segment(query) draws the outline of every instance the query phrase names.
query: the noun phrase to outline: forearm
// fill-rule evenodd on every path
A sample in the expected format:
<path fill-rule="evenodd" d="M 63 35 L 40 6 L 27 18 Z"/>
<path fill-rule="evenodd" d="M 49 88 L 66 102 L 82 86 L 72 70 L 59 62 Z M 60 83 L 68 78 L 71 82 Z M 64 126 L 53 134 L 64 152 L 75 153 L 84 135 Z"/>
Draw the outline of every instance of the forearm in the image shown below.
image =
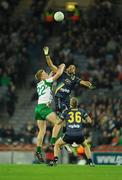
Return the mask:
<path fill-rule="evenodd" d="M 52 71 L 56 73 L 57 72 L 57 68 L 53 63 L 50 57 L 50 55 L 46 55 L 45 58 L 46 56 L 46 60 L 49 67 Z"/>
<path fill-rule="evenodd" d="M 42 49 L 44 50 L 44 54 L 46 58 L 47 63 L 51 70 L 55 73 L 57 72 L 57 68 L 53 63 L 50 57 L 49 52 L 49 48 L 50 47 L 46 46 Z"/>
<path fill-rule="evenodd" d="M 92 83 L 88 81 L 81 80 L 80 83 L 80 85 L 82 85 L 86 87 L 91 88 L 92 87 Z"/>
<path fill-rule="evenodd" d="M 50 57 L 50 55 L 46 55 L 45 58 L 46 56 L 46 60 L 49 67 L 51 67 L 53 65 L 52 61 Z"/>

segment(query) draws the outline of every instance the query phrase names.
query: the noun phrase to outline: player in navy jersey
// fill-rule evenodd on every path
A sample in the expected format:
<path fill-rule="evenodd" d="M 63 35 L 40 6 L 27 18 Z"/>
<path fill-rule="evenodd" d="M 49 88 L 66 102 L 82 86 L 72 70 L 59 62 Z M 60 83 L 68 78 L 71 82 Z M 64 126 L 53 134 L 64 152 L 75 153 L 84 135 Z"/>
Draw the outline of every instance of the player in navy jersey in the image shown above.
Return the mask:
<path fill-rule="evenodd" d="M 58 113 L 59 117 L 60 115 L 65 108 L 69 108 L 69 101 L 71 92 L 75 87 L 75 85 L 79 84 L 88 88 L 92 89 L 93 88 L 93 84 L 92 86 L 91 82 L 82 80 L 76 76 L 76 69 L 75 65 L 71 65 L 67 67 L 65 71 L 62 75 L 57 81 L 57 86 L 55 92 L 55 96 L 56 112 Z M 51 70 L 55 73 L 57 72 L 58 67 L 55 66 L 52 61 L 49 54 L 49 49 L 48 47 L 44 47 L 44 52 L 47 62 L 47 63 Z"/>
<path fill-rule="evenodd" d="M 57 82 L 57 86 L 55 92 L 55 102 L 56 112 L 60 118 L 62 112 L 67 108 L 69 108 L 70 100 L 70 96 L 71 92 L 75 87 L 75 85 L 79 84 L 86 87 L 91 89 L 94 88 L 94 87 L 91 82 L 82 80 L 76 76 L 76 69 L 75 65 L 69 65 L 64 72 Z M 57 72 L 58 67 L 55 66 L 52 61 L 49 54 L 49 49 L 48 47 L 44 47 L 44 52 L 47 62 L 47 63 L 51 70 L 55 73 Z M 54 144 L 56 140 L 56 138 L 51 138 L 51 144 Z M 70 152 L 70 148 L 67 148 L 69 146 L 66 146 L 66 149 Z"/>
<path fill-rule="evenodd" d="M 90 166 L 94 166 L 94 165 L 91 158 L 91 152 L 89 147 L 87 143 L 87 139 L 86 141 L 82 132 L 82 123 L 90 123 L 91 125 L 92 121 L 91 118 L 89 116 L 86 111 L 80 108 L 78 108 L 78 102 L 76 98 L 71 98 L 70 103 L 70 108 L 69 108 L 63 112 L 61 116 L 62 116 L 62 121 L 63 119 L 66 123 L 66 130 L 65 134 L 56 141 L 54 148 L 54 161 L 52 161 L 48 164 L 51 165 L 56 165 L 58 160 L 58 157 L 61 147 L 66 144 L 71 144 L 75 143 L 79 145 L 83 144 L 82 145 L 84 146 L 85 152 L 88 162 L 88 163 Z"/>

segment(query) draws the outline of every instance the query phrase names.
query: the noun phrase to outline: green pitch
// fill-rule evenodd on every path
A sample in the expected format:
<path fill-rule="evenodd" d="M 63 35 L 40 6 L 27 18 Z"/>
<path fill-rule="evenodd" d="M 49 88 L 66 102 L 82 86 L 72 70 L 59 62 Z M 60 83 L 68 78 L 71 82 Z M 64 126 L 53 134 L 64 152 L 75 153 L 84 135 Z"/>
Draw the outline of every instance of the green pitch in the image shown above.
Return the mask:
<path fill-rule="evenodd" d="M 45 165 L 41 166 L 43 165 L 0 165 L 0 180 L 122 180 L 122 166 L 100 166 L 92 167 L 86 166 L 66 165 L 59 165 L 56 167 L 48 167 Z"/>

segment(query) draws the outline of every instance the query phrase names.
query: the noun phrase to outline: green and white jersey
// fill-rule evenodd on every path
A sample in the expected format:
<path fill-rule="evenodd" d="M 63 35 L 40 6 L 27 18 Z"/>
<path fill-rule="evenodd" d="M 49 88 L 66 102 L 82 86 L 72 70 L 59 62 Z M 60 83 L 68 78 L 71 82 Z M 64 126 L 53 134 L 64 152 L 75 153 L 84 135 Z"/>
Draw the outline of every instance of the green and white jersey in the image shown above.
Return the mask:
<path fill-rule="evenodd" d="M 38 100 L 38 104 L 42 104 L 49 103 L 53 100 L 52 91 L 52 87 L 53 79 L 51 76 L 51 78 L 44 80 L 40 81 L 37 85 Z"/>

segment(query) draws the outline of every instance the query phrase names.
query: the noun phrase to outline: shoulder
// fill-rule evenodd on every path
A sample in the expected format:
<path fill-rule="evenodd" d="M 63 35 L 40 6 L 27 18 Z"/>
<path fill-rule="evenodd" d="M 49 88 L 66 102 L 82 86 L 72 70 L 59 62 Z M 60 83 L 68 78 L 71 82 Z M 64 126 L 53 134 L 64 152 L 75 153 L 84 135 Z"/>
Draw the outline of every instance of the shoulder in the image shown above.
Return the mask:
<path fill-rule="evenodd" d="M 83 117 L 87 117 L 88 115 L 87 111 L 81 108 L 79 108 L 79 113 L 80 111 Z"/>
<path fill-rule="evenodd" d="M 76 84 L 79 84 L 81 80 L 80 78 L 74 75 L 70 76 L 71 81 Z"/>
<path fill-rule="evenodd" d="M 78 108 L 78 111 L 83 112 L 84 112 L 86 111 L 82 108 Z"/>
<path fill-rule="evenodd" d="M 44 80 L 44 84 L 50 87 L 52 87 L 53 79 L 53 77 L 49 78 Z"/>
<path fill-rule="evenodd" d="M 75 76 L 75 80 L 76 82 L 80 82 L 82 80 L 77 76 Z"/>
<path fill-rule="evenodd" d="M 43 80 L 46 82 L 52 83 L 53 81 L 53 77 L 48 77 L 50 78 Z"/>
<path fill-rule="evenodd" d="M 42 81 L 37 82 L 37 86 L 38 86 L 44 83 L 44 80 L 40 80 Z"/>

